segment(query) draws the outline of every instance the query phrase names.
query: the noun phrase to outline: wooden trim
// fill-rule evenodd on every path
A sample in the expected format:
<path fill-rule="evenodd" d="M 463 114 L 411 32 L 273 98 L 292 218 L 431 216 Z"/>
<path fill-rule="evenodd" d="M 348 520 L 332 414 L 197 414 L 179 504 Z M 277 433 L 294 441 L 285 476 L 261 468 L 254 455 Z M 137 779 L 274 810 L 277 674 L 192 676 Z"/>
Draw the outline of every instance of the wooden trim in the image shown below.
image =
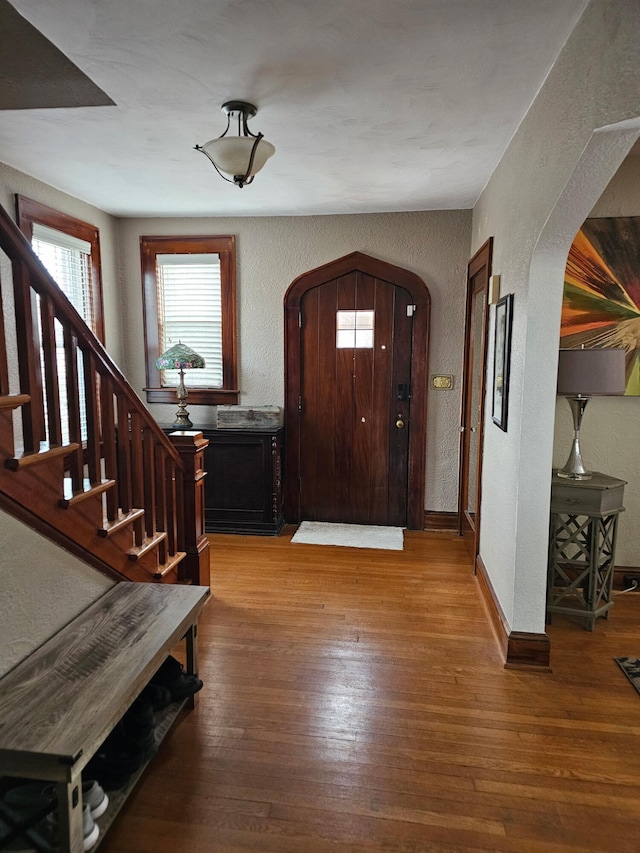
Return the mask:
<path fill-rule="evenodd" d="M 239 398 L 239 390 L 235 389 L 192 388 L 188 386 L 188 377 L 185 383 L 188 394 L 186 402 L 187 406 L 192 405 L 215 405 L 222 404 L 227 405 L 237 403 Z M 160 403 L 177 404 L 176 387 L 166 387 L 164 388 L 144 388 L 148 403 Z"/>
<path fill-rule="evenodd" d="M 409 441 L 407 526 L 411 529 L 423 529 L 425 483 L 427 403 L 428 349 L 430 314 L 430 294 L 423 280 L 414 273 L 363 253 L 354 252 L 329 263 L 302 274 L 292 282 L 284 297 L 285 323 L 285 420 L 287 428 L 287 456 L 286 517 L 289 523 L 299 522 L 300 430 L 300 417 L 298 402 L 301 386 L 299 316 L 302 299 L 308 291 L 332 279 L 359 272 L 404 288 L 409 292 L 416 307 L 418 322 L 414 322 L 411 374 L 412 395 L 411 404 L 411 429 Z"/>
<path fill-rule="evenodd" d="M 207 473 L 205 469 L 204 453 L 209 444 L 209 440 L 203 437 L 203 432 L 195 431 L 177 431 L 169 434 L 169 439 L 181 457 L 184 468 L 182 479 L 182 493 L 181 497 L 183 509 L 181 516 L 183 523 L 182 543 L 186 555 L 180 573 L 181 578 L 188 579 L 191 583 L 208 586 L 210 582 L 209 543 L 204 530 L 205 501 L 204 482 Z"/>
<path fill-rule="evenodd" d="M 540 634 L 524 632 L 511 632 L 508 641 L 508 650 L 505 668 L 510 669 L 524 669 L 538 671 L 551 672 L 550 659 L 550 641 L 546 633 Z"/>
<path fill-rule="evenodd" d="M 443 512 L 429 511 L 425 510 L 424 529 L 428 531 L 438 531 L 442 530 L 451 531 L 458 531 L 458 512 Z"/>
<path fill-rule="evenodd" d="M 624 581 L 624 577 L 627 575 L 640 575 L 640 567 L 636 566 L 623 566 L 617 565 L 614 567 L 613 588 L 616 590 L 625 590 Z"/>
<path fill-rule="evenodd" d="M 478 394 L 478 407 L 476 481 L 472 484 L 468 483 L 469 473 L 469 443 L 468 432 L 461 429 L 459 450 L 460 458 L 458 498 L 458 528 L 461 535 L 470 527 L 473 531 L 473 559 L 478 555 L 479 543 L 482 467 L 484 428 L 484 415 L 486 391 L 486 357 L 487 351 L 489 314 L 486 304 L 489 277 L 491 273 L 493 238 L 489 237 L 468 263 L 465 320 L 464 360 L 461 407 L 461 427 L 469 428 L 471 421 L 472 392 L 471 388 L 472 374 L 470 360 L 473 332 L 473 319 L 471 315 L 475 293 L 480 292 L 479 298 L 485 298 L 484 322 L 481 332 L 481 339 L 477 354 L 480 358 L 481 384 Z M 475 489 L 475 519 L 470 523 L 466 510 L 466 502 L 467 490 L 471 487 Z M 476 284 L 476 277 L 482 273 L 480 284 Z"/>
<path fill-rule="evenodd" d="M 196 235 L 192 236 L 140 236 L 143 301 L 144 333 L 146 364 L 146 394 L 148 403 L 171 403 L 177 401 L 175 388 L 161 387 L 160 372 L 155 365 L 157 358 L 160 354 L 156 276 L 156 255 L 160 253 L 211 253 L 220 255 L 221 272 L 223 388 L 189 388 L 187 378 L 188 404 L 201 405 L 231 404 L 238 402 L 237 330 L 236 283 L 236 259 L 235 236 Z"/>
<path fill-rule="evenodd" d="M 475 562 L 475 573 L 482 599 L 490 622 L 504 658 L 506 659 L 508 647 L 508 637 L 510 630 L 508 623 L 495 594 L 483 561 L 480 555 L 477 555 Z"/>
<path fill-rule="evenodd" d="M 511 631 L 509 624 L 499 603 L 481 556 L 477 554 L 476 561 L 476 577 L 483 602 L 490 622 L 499 645 L 505 662 L 505 668 L 516 669 L 527 669 L 539 671 L 551 671 L 550 664 L 550 641 L 546 634 L 541 634 Z"/>
<path fill-rule="evenodd" d="M 104 312 L 103 293 L 102 289 L 99 229 L 95 226 L 16 193 L 16 214 L 19 228 L 31 243 L 32 239 L 34 222 L 41 224 L 90 243 L 91 247 L 90 261 L 91 265 L 91 307 L 93 318 L 93 326 L 92 330 L 101 342 L 105 344 Z"/>

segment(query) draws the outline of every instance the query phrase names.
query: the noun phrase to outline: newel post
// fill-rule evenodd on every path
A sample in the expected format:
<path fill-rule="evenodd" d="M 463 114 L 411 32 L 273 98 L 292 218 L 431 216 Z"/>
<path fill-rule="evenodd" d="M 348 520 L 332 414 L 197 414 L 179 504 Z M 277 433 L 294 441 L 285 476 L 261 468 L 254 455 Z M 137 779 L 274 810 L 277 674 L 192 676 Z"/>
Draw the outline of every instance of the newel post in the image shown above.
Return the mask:
<path fill-rule="evenodd" d="M 209 443 L 200 431 L 177 431 L 169 434 L 169 439 L 181 457 L 184 467 L 182 495 L 182 517 L 180 521 L 181 537 L 180 549 L 186 552 L 183 564 L 185 577 L 195 584 L 210 586 L 209 543 L 204 530 L 204 510 L 205 506 L 204 481 L 206 474 L 204 467 L 204 452 Z"/>

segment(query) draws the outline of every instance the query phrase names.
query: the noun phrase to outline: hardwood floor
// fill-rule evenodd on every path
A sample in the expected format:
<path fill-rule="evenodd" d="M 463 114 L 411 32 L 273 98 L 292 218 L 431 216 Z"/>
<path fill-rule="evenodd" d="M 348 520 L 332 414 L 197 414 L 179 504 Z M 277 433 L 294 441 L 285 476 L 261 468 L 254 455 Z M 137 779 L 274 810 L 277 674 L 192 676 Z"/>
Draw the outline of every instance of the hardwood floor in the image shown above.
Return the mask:
<path fill-rule="evenodd" d="M 101 853 L 225 853 L 229 851 L 316 853 L 323 851 L 481 851 L 634 851 L 640 851 L 640 698 L 612 659 L 620 655 L 640 656 L 640 593 L 618 595 L 609 621 L 599 620 L 592 634 L 581 623 L 556 616 L 550 629 L 553 673 L 504 670 L 461 539 L 449 534 L 406 532 L 404 553 L 289 544 L 294 527 L 278 538 L 211 535 L 212 600 L 205 610 L 200 627 L 200 673 L 205 683 L 197 709 L 180 717 L 101 846 Z"/>

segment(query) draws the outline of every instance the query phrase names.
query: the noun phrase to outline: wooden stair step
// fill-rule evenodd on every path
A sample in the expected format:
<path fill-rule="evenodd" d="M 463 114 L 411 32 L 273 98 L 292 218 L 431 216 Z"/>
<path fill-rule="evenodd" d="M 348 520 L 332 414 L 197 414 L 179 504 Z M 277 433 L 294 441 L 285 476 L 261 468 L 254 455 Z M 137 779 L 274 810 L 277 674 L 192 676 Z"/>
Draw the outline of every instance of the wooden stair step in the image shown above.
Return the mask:
<path fill-rule="evenodd" d="M 145 540 L 141 545 L 133 547 L 127 552 L 130 560 L 138 560 L 154 549 L 167 538 L 167 532 L 157 532 L 151 537 Z"/>
<path fill-rule="evenodd" d="M 98 535 L 102 538 L 107 538 L 128 525 L 132 524 L 136 520 L 144 515 L 144 509 L 133 509 L 126 513 L 120 513 L 119 517 L 112 521 L 105 519 L 102 527 L 98 531 Z"/>
<path fill-rule="evenodd" d="M 186 552 L 176 552 L 176 554 L 171 557 L 163 564 L 158 566 L 153 575 L 154 579 L 160 580 L 162 579 L 179 565 L 186 555 Z"/>
<path fill-rule="evenodd" d="M 66 456 L 78 450 L 80 445 L 77 443 L 71 443 L 64 445 L 57 445 L 51 446 L 44 442 L 38 451 L 28 451 L 18 456 L 10 457 L 5 460 L 5 467 L 10 470 L 15 471 L 28 466 L 42 463 L 55 458 Z"/>
<path fill-rule="evenodd" d="M 115 485 L 115 480 L 103 480 L 98 483 L 92 483 L 87 478 L 83 482 L 83 487 L 81 490 L 74 492 L 72 486 L 72 482 L 70 478 L 65 478 L 63 484 L 63 491 L 64 497 L 58 501 L 58 506 L 63 509 L 69 508 L 79 503 L 88 498 L 98 495 L 111 488 Z"/>
<path fill-rule="evenodd" d="M 5 409 L 14 410 L 29 402 L 31 398 L 30 395 L 24 394 L 17 394 L 15 395 L 6 395 L 0 396 L 0 410 L 7 410 Z"/>

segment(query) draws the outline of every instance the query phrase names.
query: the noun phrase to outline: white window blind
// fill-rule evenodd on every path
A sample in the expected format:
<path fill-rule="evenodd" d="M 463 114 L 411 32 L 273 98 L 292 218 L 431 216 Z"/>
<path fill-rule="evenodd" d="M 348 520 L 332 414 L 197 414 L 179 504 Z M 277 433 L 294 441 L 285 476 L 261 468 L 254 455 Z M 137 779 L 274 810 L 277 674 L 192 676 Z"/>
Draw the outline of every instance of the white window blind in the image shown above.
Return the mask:
<path fill-rule="evenodd" d="M 85 241 L 37 223 L 33 223 L 32 247 L 48 271 L 88 325 L 93 328 L 91 289 L 91 244 Z"/>
<path fill-rule="evenodd" d="M 91 244 L 87 242 L 51 228 L 34 222 L 33 226 L 32 247 L 52 277 L 88 325 L 93 328 L 91 289 Z M 59 399 L 63 441 L 69 441 L 66 366 L 62 328 L 57 319 L 55 323 L 56 347 L 56 356 L 60 394 Z M 87 435 L 85 394 L 82 371 L 82 353 L 78 351 L 78 369 L 82 440 L 86 440 Z M 46 392 L 43 367 L 43 386 L 46 406 Z"/>
<path fill-rule="evenodd" d="M 186 384 L 198 387 L 221 387 L 223 383 L 221 273 L 219 255 L 214 253 L 158 254 L 156 260 L 158 296 L 159 344 L 161 353 L 180 341 L 205 358 L 205 368 L 192 371 Z M 179 372 L 175 370 L 161 371 L 162 386 L 178 386 Z"/>

